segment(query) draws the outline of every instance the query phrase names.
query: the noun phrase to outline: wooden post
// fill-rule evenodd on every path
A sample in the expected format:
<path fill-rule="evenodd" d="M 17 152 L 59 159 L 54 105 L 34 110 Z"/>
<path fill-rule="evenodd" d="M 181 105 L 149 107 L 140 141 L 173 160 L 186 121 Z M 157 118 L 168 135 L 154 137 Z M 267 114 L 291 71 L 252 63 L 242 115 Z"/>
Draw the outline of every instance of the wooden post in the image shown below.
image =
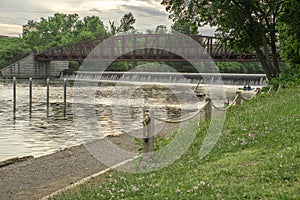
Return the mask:
<path fill-rule="evenodd" d="M 256 96 L 257 94 L 258 96 L 261 92 L 261 88 L 257 88 Z"/>
<path fill-rule="evenodd" d="M 148 111 L 144 111 L 143 128 L 143 153 L 147 153 L 155 151 L 154 150 L 154 112 L 151 108 L 150 112 Z"/>
<path fill-rule="evenodd" d="M 268 91 L 268 93 L 269 93 L 273 92 L 274 88 L 273 85 L 270 85 L 270 87 Z"/>
<path fill-rule="evenodd" d="M 236 105 L 240 106 L 238 105 L 241 105 L 242 101 L 241 95 L 241 91 L 236 91 L 236 95 L 239 95 L 237 96 Z"/>
<path fill-rule="evenodd" d="M 29 116 L 31 119 L 32 113 L 32 78 L 29 78 Z"/>
<path fill-rule="evenodd" d="M 150 109 L 150 123 L 149 127 L 150 125 L 149 137 L 148 150 L 149 152 L 153 152 L 154 150 L 154 110 L 152 109 Z"/>
<path fill-rule="evenodd" d="M 204 100 L 208 103 L 207 104 L 205 108 L 205 119 L 206 121 L 211 119 L 212 109 L 212 105 L 211 98 L 207 97 L 209 98 L 207 98 Z"/>
<path fill-rule="evenodd" d="M 49 78 L 47 78 L 46 83 L 46 110 L 47 114 L 46 112 L 47 115 L 47 119 L 49 116 Z"/>
<path fill-rule="evenodd" d="M 66 102 L 67 90 L 67 86 L 66 79 L 64 79 L 64 117 L 66 120 Z"/>
<path fill-rule="evenodd" d="M 15 121 L 16 117 L 16 79 L 17 78 L 13 77 L 13 118 Z"/>

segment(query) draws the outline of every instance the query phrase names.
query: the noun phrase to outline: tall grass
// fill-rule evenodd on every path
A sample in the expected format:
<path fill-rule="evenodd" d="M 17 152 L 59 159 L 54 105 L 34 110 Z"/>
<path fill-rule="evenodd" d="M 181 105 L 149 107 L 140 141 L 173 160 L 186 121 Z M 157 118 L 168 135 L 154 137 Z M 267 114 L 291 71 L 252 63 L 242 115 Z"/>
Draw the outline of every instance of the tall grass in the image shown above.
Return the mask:
<path fill-rule="evenodd" d="M 148 173 L 134 174 L 114 171 L 92 179 L 86 183 L 69 191 L 62 193 L 52 199 L 300 199 L 300 88 L 296 87 L 279 91 L 272 94 L 262 95 L 250 102 L 246 102 L 239 107 L 234 107 L 228 111 L 224 128 L 217 143 L 211 153 L 203 159 L 199 159 L 198 154 L 208 123 L 201 125 L 197 135 L 189 149 L 183 156 L 174 163 L 158 171 Z"/>

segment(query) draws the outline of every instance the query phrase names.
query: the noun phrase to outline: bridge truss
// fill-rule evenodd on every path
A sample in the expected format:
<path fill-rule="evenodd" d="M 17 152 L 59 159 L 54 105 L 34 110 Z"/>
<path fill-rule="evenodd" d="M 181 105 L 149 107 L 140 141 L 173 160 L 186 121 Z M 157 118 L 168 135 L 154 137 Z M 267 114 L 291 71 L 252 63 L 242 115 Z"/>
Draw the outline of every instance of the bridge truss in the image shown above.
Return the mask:
<path fill-rule="evenodd" d="M 89 41 L 83 41 L 58 47 L 36 54 L 34 59 L 37 61 L 46 61 L 69 60 L 82 61 L 87 57 L 91 59 L 109 60 L 128 61 L 183 61 L 187 60 L 200 61 L 229 62 L 259 62 L 259 59 L 256 53 L 241 53 L 235 52 L 229 49 L 226 44 L 221 43 L 221 41 L 214 37 L 209 36 L 191 35 L 187 40 L 187 36 L 178 34 L 137 34 L 135 35 L 123 35 L 97 39 Z M 277 54 L 278 60 L 280 60 L 279 53 Z"/>

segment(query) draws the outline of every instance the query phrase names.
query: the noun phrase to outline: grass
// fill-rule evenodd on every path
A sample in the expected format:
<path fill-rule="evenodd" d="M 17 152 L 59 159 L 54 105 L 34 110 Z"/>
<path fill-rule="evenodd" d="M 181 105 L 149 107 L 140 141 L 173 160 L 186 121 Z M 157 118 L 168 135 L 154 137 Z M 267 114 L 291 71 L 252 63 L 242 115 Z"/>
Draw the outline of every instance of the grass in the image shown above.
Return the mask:
<path fill-rule="evenodd" d="M 271 94 L 259 96 L 250 102 L 245 102 L 239 107 L 231 108 L 227 113 L 226 121 L 221 136 L 211 153 L 203 159 L 199 159 L 198 154 L 208 123 L 201 125 L 197 135 L 189 149 L 184 155 L 173 164 L 154 172 L 135 174 L 113 171 L 93 179 L 71 190 L 60 194 L 52 199 L 300 199 L 300 87 L 289 88 Z"/>

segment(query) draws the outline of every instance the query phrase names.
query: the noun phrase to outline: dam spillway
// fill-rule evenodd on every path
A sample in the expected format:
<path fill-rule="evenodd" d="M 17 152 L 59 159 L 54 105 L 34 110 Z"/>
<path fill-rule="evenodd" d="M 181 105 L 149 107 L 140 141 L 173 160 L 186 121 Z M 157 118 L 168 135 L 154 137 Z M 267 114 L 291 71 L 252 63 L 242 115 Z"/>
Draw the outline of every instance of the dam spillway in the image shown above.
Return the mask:
<path fill-rule="evenodd" d="M 237 85 L 247 85 L 245 84 L 254 85 L 266 85 L 267 78 L 265 74 L 245 74 L 223 73 L 195 73 L 161 72 L 117 72 L 113 71 L 97 72 L 79 71 L 72 74 L 61 74 L 60 78 L 65 78 L 69 80 L 84 80 L 88 81 L 121 82 L 131 82 L 164 83 L 189 83 L 212 84 Z"/>

